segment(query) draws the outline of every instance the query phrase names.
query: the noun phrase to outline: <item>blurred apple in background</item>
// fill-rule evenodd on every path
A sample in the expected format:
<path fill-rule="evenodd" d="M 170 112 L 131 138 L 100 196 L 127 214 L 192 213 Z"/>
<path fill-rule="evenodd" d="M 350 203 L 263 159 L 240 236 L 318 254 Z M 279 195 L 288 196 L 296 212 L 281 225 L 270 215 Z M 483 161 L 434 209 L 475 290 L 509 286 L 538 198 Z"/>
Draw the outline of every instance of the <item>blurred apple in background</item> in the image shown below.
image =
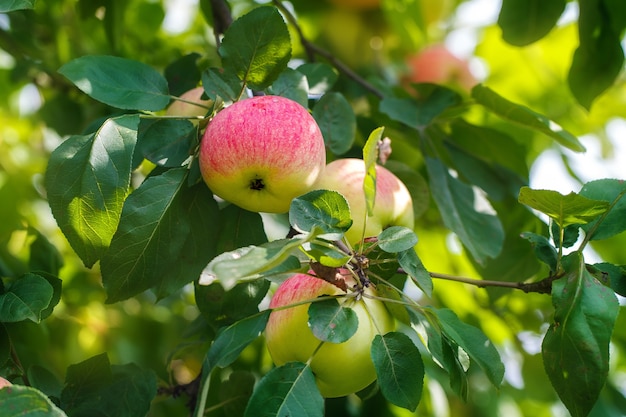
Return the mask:
<path fill-rule="evenodd" d="M 319 127 L 307 109 L 293 100 L 278 96 L 257 96 L 236 102 L 218 113 L 208 124 L 200 145 L 199 164 L 203 179 L 215 195 L 249 211 L 275 213 L 287 212 L 293 199 L 311 190 L 319 175 L 323 172 L 326 161 L 325 144 Z"/>
<path fill-rule="evenodd" d="M 403 226 L 414 229 L 414 215 L 412 198 L 405 184 L 390 171 L 382 166 L 377 165 L 376 196 L 373 215 L 367 218 L 367 226 L 363 229 L 364 219 L 367 214 L 366 203 L 363 188 L 363 183 L 365 175 L 365 164 L 363 160 L 355 158 L 342 158 L 329 163 L 315 185 L 315 189 L 326 189 L 336 191 L 342 194 L 349 203 L 353 224 L 345 235 L 348 241 L 353 245 L 359 242 L 364 237 L 376 236 L 386 228 L 392 226 Z"/>
<path fill-rule="evenodd" d="M 166 110 L 166 114 L 170 116 L 193 117 L 200 116 L 204 116 L 208 111 L 207 107 L 212 106 L 212 101 L 208 99 L 204 100 L 202 98 L 204 91 L 203 87 L 200 86 L 187 91 L 180 96 L 181 99 L 203 105 L 199 106 L 175 99 Z"/>
<path fill-rule="evenodd" d="M 468 62 L 454 55 L 443 45 L 432 45 L 423 49 L 416 54 L 409 56 L 406 61 L 407 67 L 407 72 L 404 77 L 404 83 L 431 83 L 460 88 L 465 91 L 469 91 L 478 82 L 470 70 Z"/>
<path fill-rule="evenodd" d="M 308 323 L 309 319 L 308 311 L 310 303 L 301 304 L 293 307 L 272 311 L 265 332 L 267 346 L 275 365 L 282 365 L 292 361 L 307 362 L 314 353 L 310 365 L 321 393 L 325 397 L 341 397 L 362 390 L 376 380 L 376 374 L 370 352 L 372 341 L 377 334 L 384 334 L 394 329 L 396 323 L 383 302 L 368 297 L 377 294 L 371 286 L 364 290 L 364 295 L 359 298 L 337 298 L 342 305 L 352 309 L 358 318 L 358 327 L 355 334 L 343 343 L 324 342 L 317 352 L 315 351 L 321 342 L 313 333 Z M 323 295 L 347 295 L 342 289 L 320 278 L 305 274 L 295 274 L 282 283 L 275 292 L 270 303 L 270 308 L 274 309 L 317 298 Z M 355 281 L 346 270 L 345 281 L 349 289 L 355 286 Z"/>

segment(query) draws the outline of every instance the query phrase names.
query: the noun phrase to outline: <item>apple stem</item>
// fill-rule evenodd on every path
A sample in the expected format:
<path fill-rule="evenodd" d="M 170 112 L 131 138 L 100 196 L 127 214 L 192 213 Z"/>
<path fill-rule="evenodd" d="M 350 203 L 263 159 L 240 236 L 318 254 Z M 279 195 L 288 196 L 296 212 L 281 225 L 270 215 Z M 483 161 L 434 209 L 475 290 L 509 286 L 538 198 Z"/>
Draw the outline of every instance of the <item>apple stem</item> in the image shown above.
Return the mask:
<path fill-rule="evenodd" d="M 422 306 L 415 300 L 405 294 L 403 290 L 394 285 L 394 284 L 383 278 L 374 274 L 373 274 L 377 280 L 383 283 L 393 289 L 399 295 L 407 301 L 395 299 L 391 299 L 377 295 L 373 295 L 364 293 L 364 297 L 368 298 L 375 299 L 385 302 L 389 302 L 406 305 L 406 306 L 413 307 L 421 311 L 422 311 Z"/>
<path fill-rule="evenodd" d="M 313 359 L 317 352 L 318 352 L 325 342 L 324 341 L 320 341 L 320 342 L 307 360 L 306 365 L 310 367 L 310 365 Z"/>
<path fill-rule="evenodd" d="M 338 299 L 347 297 L 350 294 L 340 294 L 338 295 L 324 295 L 316 297 L 311 299 L 303 300 L 286 305 L 281 306 L 272 308 L 271 311 L 277 311 L 284 310 L 302 305 L 311 304 L 309 303 L 318 302 L 330 299 Z"/>

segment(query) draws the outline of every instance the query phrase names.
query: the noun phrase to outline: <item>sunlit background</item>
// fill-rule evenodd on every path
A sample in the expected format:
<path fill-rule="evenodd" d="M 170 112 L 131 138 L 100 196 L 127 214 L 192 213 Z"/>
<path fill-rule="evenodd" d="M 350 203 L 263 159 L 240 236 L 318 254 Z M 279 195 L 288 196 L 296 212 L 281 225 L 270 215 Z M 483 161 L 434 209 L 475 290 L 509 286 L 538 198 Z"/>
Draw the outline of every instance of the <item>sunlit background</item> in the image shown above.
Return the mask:
<path fill-rule="evenodd" d="M 104 111 L 84 98 L 58 96 L 53 89 L 59 82 L 44 71 L 36 72 L 37 64 L 24 69 L 28 75 L 20 77 L 14 58 L 0 45 L 0 211 L 0 236 L 7 249 L 2 249 L 0 270 L 21 271 L 20 261 L 28 260 L 29 246 L 34 237 L 25 225 L 35 227 L 58 248 L 66 263 L 60 274 L 64 281 L 64 298 L 49 321 L 28 327 L 22 336 L 26 364 L 46 362 L 52 373 L 62 380 L 66 366 L 107 350 L 115 363 L 136 362 L 147 367 L 161 366 L 160 379 L 187 382 L 197 374 L 206 344 L 184 337 L 199 313 L 193 304 L 193 288 L 157 303 L 149 293 L 114 305 L 105 305 L 97 268 L 86 270 L 75 256 L 58 229 L 46 202 L 42 179 L 49 153 L 69 134 L 77 134 Z M 509 99 L 552 117 L 579 137 L 588 152 L 578 154 L 543 139 L 531 138 L 538 143 L 530 171 L 530 187 L 538 189 L 551 189 L 565 194 L 578 191 L 584 182 L 604 178 L 626 178 L 626 91 L 623 74 L 618 86 L 600 97 L 590 113 L 575 104 L 564 82 L 576 42 L 577 2 L 570 2 L 556 28 L 547 37 L 528 47 L 518 48 L 503 43 L 496 25 L 501 2 L 493 0 L 465 0 L 425 35 L 417 37 L 417 42 L 443 42 L 457 55 L 468 60 L 475 76 Z M 551 311 L 549 298 L 538 294 L 512 294 L 491 303 L 486 290 L 445 282 L 434 283 L 441 303 L 452 307 L 462 319 L 480 322 L 487 335 L 498 345 L 506 366 L 506 381 L 509 388 L 496 395 L 483 376 L 472 376 L 470 401 L 477 406 L 468 408 L 446 395 L 446 387 L 433 377 L 425 388 L 429 395 L 427 409 L 436 417 L 458 416 L 458 409 L 474 415 L 524 416 L 568 416 L 550 388 L 540 360 L 540 345 Z M 167 61 L 168 54 L 183 54 L 195 51 L 215 58 L 213 35 L 200 14 L 198 0 L 163 0 L 144 3 L 142 13 L 135 11 L 126 16 L 128 44 L 119 48 L 120 54 L 138 53 L 131 57 L 157 66 Z M 402 68 L 397 57 L 408 48 L 392 31 L 384 36 L 372 35 L 371 15 L 365 21 L 344 12 L 329 12 L 320 25 L 321 10 L 302 15 L 303 30 L 357 69 L 365 68 L 358 52 L 341 40 L 369 38 L 370 54 L 392 51 L 380 60 L 390 74 Z M 93 17 L 67 27 L 57 22 L 57 39 L 41 48 L 50 48 L 49 65 L 59 65 L 82 53 L 105 53 L 106 36 L 98 24 L 104 11 L 95 9 Z M 475 270 L 463 253 L 453 235 L 425 228 L 418 237 L 427 246 L 425 265 L 439 272 L 478 277 Z M 586 252 L 589 261 L 596 262 L 607 256 L 616 264 L 626 264 L 626 237 L 622 236 Z M 611 386 L 626 396 L 626 361 L 622 346 L 613 346 Z M 78 21 L 72 0 L 49 0 L 48 16 Z M 72 33 L 84 27 L 97 27 L 92 39 L 72 40 Z M 248 8 L 251 2 L 233 1 L 233 14 L 238 15 Z M 163 400 L 177 416 L 184 408 L 173 400 Z M 340 33 L 325 36 L 322 32 L 341 21 Z M 0 29 L 10 30 L 10 20 L 0 13 Z M 154 42 L 142 39 L 142 32 L 154 37 Z M 394 410 L 397 416 L 410 415 L 403 410 Z M 295 2 L 293 8 L 297 13 L 302 2 Z M 158 45 L 164 50 L 152 53 Z M 266 356 L 262 366 L 269 366 Z"/>

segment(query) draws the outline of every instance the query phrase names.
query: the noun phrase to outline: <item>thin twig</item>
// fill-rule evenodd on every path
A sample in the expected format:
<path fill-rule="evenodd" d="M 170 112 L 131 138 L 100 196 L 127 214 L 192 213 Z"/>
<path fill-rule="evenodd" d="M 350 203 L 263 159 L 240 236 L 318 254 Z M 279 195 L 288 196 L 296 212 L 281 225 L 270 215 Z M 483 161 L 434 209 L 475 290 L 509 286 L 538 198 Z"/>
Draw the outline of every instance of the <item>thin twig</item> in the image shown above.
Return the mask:
<path fill-rule="evenodd" d="M 15 365 L 20 371 L 21 375 L 20 375 L 23 381 L 25 386 L 31 386 L 31 384 L 28 377 L 26 372 L 21 362 L 18 354 L 12 342 L 10 340 L 9 345 L 10 343 L 10 349 L 11 357 Z"/>
<path fill-rule="evenodd" d="M 559 274 L 547 277 L 539 281 L 530 283 L 518 282 L 495 281 L 491 280 L 485 280 L 462 277 L 439 273 L 429 272 L 430 276 L 433 278 L 459 282 L 476 286 L 480 288 L 493 287 L 501 287 L 513 289 L 518 289 L 528 293 L 532 292 L 544 294 L 551 294 L 552 282 L 563 276 Z"/>

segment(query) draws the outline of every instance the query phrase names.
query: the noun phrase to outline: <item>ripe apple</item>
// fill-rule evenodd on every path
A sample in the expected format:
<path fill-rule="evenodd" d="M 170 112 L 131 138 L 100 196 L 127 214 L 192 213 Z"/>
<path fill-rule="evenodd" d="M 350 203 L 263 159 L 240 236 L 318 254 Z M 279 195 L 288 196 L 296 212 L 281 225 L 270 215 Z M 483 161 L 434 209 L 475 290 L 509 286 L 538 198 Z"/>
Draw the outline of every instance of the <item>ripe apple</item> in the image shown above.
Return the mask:
<path fill-rule="evenodd" d="M 363 186 L 365 174 L 365 164 L 363 160 L 355 158 L 336 159 L 328 164 L 315 185 L 315 189 L 326 189 L 336 191 L 342 194 L 349 203 L 353 224 L 345 235 L 348 241 L 353 245 L 360 241 L 364 237 L 376 236 L 386 228 L 392 226 L 403 226 L 414 229 L 414 220 L 413 203 L 409 192 L 404 183 L 390 171 L 382 166 L 376 165 L 376 197 L 372 216 L 367 217 L 367 223 L 364 230 L 363 223 L 364 219 L 367 215 L 367 210 Z"/>
<path fill-rule="evenodd" d="M 461 59 L 453 54 L 443 45 L 431 45 L 418 53 L 407 58 L 408 73 L 405 77 L 405 82 L 420 83 L 431 83 L 459 87 L 468 92 L 477 82 L 470 69 L 467 61 Z"/>
<path fill-rule="evenodd" d="M 11 382 L 6 379 L 2 377 L 0 377 L 0 389 L 1 389 L 5 387 L 13 385 L 11 383 Z"/>
<path fill-rule="evenodd" d="M 199 106 L 175 99 L 166 110 L 166 114 L 170 116 L 192 117 L 203 116 L 207 113 L 207 108 L 212 104 L 212 100 L 204 100 L 201 98 L 204 92 L 204 88 L 200 86 L 187 91 L 182 94 L 180 98 L 187 101 L 197 103 L 203 106 Z"/>
<path fill-rule="evenodd" d="M 259 96 L 238 101 L 221 111 L 209 122 L 201 142 L 199 160 L 202 177 L 214 194 L 249 211 L 277 213 L 287 212 L 292 199 L 311 190 L 313 185 L 324 168 L 326 161 L 325 144 L 319 127 L 307 110 L 295 101 L 280 96 Z"/>
<path fill-rule="evenodd" d="M 370 352 L 371 342 L 377 334 L 384 334 L 394 329 L 395 324 L 393 318 L 382 301 L 368 298 L 368 295 L 375 295 L 375 291 L 371 286 L 365 289 L 364 297 L 357 300 L 340 298 L 339 303 L 346 299 L 348 308 L 352 308 L 358 318 L 358 327 L 356 333 L 349 339 L 342 343 L 324 342 L 318 351 L 314 353 L 321 342 L 313 333 L 308 324 L 308 310 L 310 303 L 301 304 L 296 306 L 271 312 L 265 331 L 266 345 L 275 364 L 280 365 L 294 361 L 307 362 L 313 354 L 310 365 L 321 393 L 325 397 L 341 397 L 362 390 L 377 378 Z M 295 274 L 282 283 L 277 289 L 273 296 L 269 307 L 273 309 L 290 305 L 308 300 L 313 300 L 320 295 L 337 295 L 346 294 L 343 290 L 327 281 L 307 274 Z M 353 287 L 355 282 L 348 272 L 344 277 L 348 288 Z"/>

